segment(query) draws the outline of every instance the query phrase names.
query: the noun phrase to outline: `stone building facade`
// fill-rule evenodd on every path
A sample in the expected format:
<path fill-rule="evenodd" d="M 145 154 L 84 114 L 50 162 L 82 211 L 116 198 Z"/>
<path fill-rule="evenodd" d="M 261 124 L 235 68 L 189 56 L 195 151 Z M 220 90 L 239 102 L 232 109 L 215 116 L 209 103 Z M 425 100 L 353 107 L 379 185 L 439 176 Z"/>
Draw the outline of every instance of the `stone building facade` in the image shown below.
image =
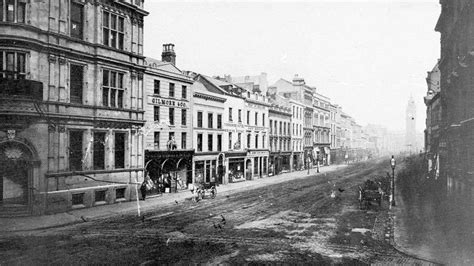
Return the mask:
<path fill-rule="evenodd" d="M 11 0 L 2 5 L 0 45 L 0 134 L 1 212 L 7 212 L 12 205 L 27 213 L 50 213 L 135 199 L 135 184 L 143 177 L 143 138 L 137 130 L 144 125 L 143 74 L 145 70 L 143 52 L 143 19 L 148 13 L 143 10 L 143 1 L 33 1 Z"/>
<path fill-rule="evenodd" d="M 330 99 L 318 93 L 314 93 L 313 102 L 313 107 L 314 111 L 313 116 L 313 126 L 314 130 L 313 141 L 313 153 L 315 158 L 320 165 L 329 165 L 331 161 L 331 154 L 330 150 L 331 146 L 331 122 L 330 118 L 331 114 L 330 107 Z"/>
<path fill-rule="evenodd" d="M 192 88 L 193 80 L 175 66 L 176 58 L 173 44 L 163 44 L 162 61 L 146 57 L 145 62 L 146 67 L 145 76 L 145 116 L 146 124 L 143 130 L 145 137 L 145 165 L 147 174 L 156 185 L 151 193 L 173 192 L 179 189 L 187 189 L 187 184 L 192 183 L 193 171 L 193 127 L 192 123 L 193 101 Z"/>
<path fill-rule="evenodd" d="M 474 170 L 472 162 L 474 157 L 474 138 L 472 133 L 474 129 L 474 94 L 472 77 L 474 73 L 473 49 L 474 45 L 474 22 L 472 18 L 474 14 L 474 4 L 467 0 L 453 0 L 451 1 L 440 1 L 442 10 L 435 29 L 441 33 L 441 54 L 439 62 L 439 69 L 441 74 L 440 91 L 441 119 L 440 128 L 439 151 L 440 176 L 448 183 L 458 182 L 472 182 Z"/>
<path fill-rule="evenodd" d="M 425 140 L 424 147 L 428 162 L 428 170 L 431 176 L 438 178 L 439 176 L 439 147 L 440 127 L 441 117 L 440 88 L 440 73 L 438 65 L 437 63 L 432 70 L 428 72 L 426 79 L 427 85 L 427 93 L 424 99 L 426 107 L 426 116 Z"/>
<path fill-rule="evenodd" d="M 292 115 L 291 107 L 288 99 L 274 93 L 270 98 L 272 105 L 269 110 L 270 131 L 269 148 L 270 150 L 269 171 L 272 175 L 276 175 L 280 173 L 293 171 L 293 162 L 292 132 L 291 121 Z"/>
<path fill-rule="evenodd" d="M 216 88 L 206 86 L 206 81 L 204 76 L 196 75 L 193 87 L 193 126 L 194 130 L 193 134 L 195 155 L 193 160 L 194 166 L 194 181 L 197 183 L 208 182 L 215 182 L 219 184 L 227 183 L 225 178 L 226 174 L 224 170 L 225 166 L 224 157 L 225 159 L 225 153 L 228 149 L 225 140 L 226 132 L 224 128 L 224 114 L 226 107 L 227 98 L 224 91 L 220 91 Z"/>

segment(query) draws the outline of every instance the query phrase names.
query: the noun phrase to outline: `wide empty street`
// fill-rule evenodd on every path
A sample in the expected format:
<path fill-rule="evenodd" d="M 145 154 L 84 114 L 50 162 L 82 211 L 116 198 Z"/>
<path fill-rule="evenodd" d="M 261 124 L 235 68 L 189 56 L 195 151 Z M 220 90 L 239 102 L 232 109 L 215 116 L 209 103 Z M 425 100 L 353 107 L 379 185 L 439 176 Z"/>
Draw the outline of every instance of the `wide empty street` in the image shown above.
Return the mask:
<path fill-rule="evenodd" d="M 389 224 L 388 203 L 383 201 L 382 207 L 375 205 L 363 210 L 359 209 L 358 188 L 365 179 L 386 175 L 387 169 L 386 161 L 373 161 L 346 166 L 330 172 L 307 175 L 307 171 L 298 172 L 299 177 L 284 182 L 253 188 L 243 188 L 219 193 L 215 199 L 206 198 L 198 202 L 193 202 L 189 191 L 189 198 L 171 203 L 160 203 L 158 198 L 148 199 L 156 202 L 156 208 L 147 211 L 139 218 L 135 211 L 100 219 L 86 220 L 80 224 L 30 231 L 12 233 L 2 238 L 0 245 L 0 264 L 63 264 L 104 263 L 119 264 L 208 263 L 214 264 L 223 263 L 239 264 L 246 263 L 302 263 L 307 264 L 324 263 L 428 263 L 417 260 L 394 249 L 385 235 Z M 335 197 L 330 196 L 334 190 Z"/>

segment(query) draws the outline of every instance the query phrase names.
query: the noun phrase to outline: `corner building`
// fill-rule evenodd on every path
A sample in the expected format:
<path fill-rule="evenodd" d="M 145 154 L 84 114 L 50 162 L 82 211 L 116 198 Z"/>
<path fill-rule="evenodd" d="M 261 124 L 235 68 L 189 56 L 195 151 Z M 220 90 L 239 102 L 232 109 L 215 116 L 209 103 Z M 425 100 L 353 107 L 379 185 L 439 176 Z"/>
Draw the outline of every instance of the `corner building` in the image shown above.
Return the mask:
<path fill-rule="evenodd" d="M 135 198 L 135 184 L 143 174 L 143 139 L 137 129 L 144 125 L 143 92 L 143 19 L 148 13 L 143 10 L 143 1 L 54 1 L 34 1 L 9 0 L 0 5 L 0 112 L 0 212 L 6 215 L 10 212 L 28 214 L 51 213 L 124 201 Z"/>

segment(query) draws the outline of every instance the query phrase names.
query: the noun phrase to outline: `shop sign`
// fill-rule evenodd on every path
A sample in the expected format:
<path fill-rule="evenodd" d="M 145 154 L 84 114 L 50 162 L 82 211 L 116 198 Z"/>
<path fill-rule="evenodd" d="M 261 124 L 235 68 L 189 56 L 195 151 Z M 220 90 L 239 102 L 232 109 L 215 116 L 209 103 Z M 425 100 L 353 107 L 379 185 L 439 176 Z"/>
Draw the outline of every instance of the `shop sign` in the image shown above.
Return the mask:
<path fill-rule="evenodd" d="M 251 156 L 268 156 L 269 154 L 269 152 L 267 151 L 248 151 L 248 155 Z"/>
<path fill-rule="evenodd" d="M 171 99 L 165 99 L 154 97 L 150 97 L 151 99 L 151 104 L 155 105 L 166 106 L 174 107 L 187 108 L 187 106 L 186 102 L 173 100 Z"/>
<path fill-rule="evenodd" d="M 247 126 L 247 130 L 252 130 L 252 129 L 256 131 L 264 131 L 268 129 L 265 127 L 249 126 Z"/>

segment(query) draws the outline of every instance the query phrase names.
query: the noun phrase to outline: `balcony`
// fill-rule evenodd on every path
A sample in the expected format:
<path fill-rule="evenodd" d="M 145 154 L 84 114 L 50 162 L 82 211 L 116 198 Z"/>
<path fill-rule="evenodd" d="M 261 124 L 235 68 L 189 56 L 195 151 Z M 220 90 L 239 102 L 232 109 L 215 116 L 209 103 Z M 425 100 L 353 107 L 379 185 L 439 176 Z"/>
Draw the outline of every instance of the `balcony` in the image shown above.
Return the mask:
<path fill-rule="evenodd" d="M 25 99 L 29 99 L 41 101 L 43 100 L 43 86 L 42 82 L 32 80 L 20 79 L 0 79 L 0 97 L 4 98 L 15 97 Z"/>

